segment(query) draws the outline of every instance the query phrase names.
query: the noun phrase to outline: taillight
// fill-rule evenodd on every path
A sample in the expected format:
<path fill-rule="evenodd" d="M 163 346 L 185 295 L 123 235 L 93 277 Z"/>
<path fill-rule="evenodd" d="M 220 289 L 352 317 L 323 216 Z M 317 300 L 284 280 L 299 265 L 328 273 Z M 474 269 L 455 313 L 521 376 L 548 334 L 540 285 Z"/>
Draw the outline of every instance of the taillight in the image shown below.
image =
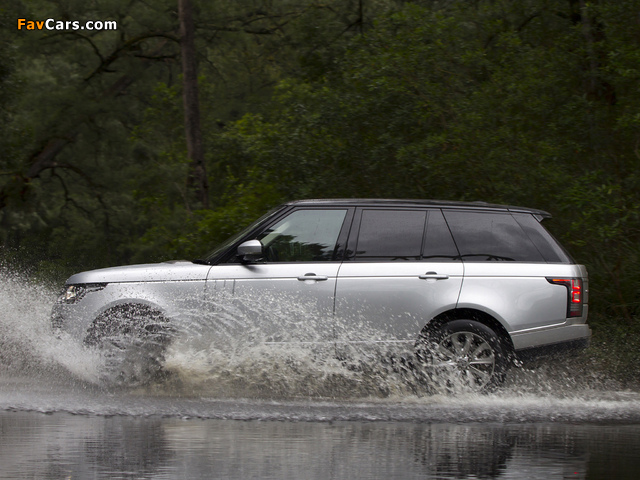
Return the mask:
<path fill-rule="evenodd" d="M 566 287 L 568 296 L 567 301 L 567 317 L 578 317 L 582 316 L 583 310 L 583 297 L 582 278 L 553 278 L 547 277 L 547 281 L 552 284 L 558 285 L 562 285 Z"/>

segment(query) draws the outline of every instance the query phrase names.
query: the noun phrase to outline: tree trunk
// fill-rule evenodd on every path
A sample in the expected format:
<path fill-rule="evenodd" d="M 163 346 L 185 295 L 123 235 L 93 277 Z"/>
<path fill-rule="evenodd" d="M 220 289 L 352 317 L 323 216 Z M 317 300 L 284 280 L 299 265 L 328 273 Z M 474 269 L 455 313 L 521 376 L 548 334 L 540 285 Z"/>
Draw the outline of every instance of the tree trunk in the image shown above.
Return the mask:
<path fill-rule="evenodd" d="M 195 44 L 194 39 L 194 27 L 191 4 L 190 0 L 178 0 L 181 39 L 180 37 L 183 79 L 183 97 L 187 153 L 189 161 L 189 172 L 187 180 L 188 190 L 193 192 L 197 200 L 203 208 L 208 208 L 209 204 L 208 193 L 208 181 L 205 167 L 198 98 L 198 93 Z"/>

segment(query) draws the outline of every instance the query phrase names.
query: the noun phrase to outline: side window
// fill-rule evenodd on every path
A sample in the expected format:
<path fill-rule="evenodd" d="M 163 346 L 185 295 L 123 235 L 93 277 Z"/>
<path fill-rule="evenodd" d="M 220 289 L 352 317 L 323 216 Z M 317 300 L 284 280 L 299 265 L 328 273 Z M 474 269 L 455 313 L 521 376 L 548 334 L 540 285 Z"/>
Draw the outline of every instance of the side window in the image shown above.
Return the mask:
<path fill-rule="evenodd" d="M 513 215 L 524 231 L 548 263 L 573 263 L 571 257 L 553 237 L 531 214 L 522 213 Z"/>
<path fill-rule="evenodd" d="M 450 228 L 463 261 L 470 262 L 503 261 L 532 262 L 545 262 L 543 257 L 513 217 L 508 213 L 475 212 L 461 211 L 444 211 L 445 217 Z"/>
<path fill-rule="evenodd" d="M 457 249 L 442 213 L 440 210 L 430 210 L 428 216 L 427 229 L 422 256 L 422 260 L 433 262 L 443 262 L 460 261 L 460 257 Z"/>
<path fill-rule="evenodd" d="M 355 261 L 386 261 L 419 260 L 421 256 L 426 218 L 426 210 L 389 210 L 363 209 L 356 248 Z"/>
<path fill-rule="evenodd" d="M 355 257 L 355 261 L 414 261 L 447 262 L 460 260 L 459 254 L 448 227 L 440 210 L 401 210 L 363 209 L 361 219 Z"/>
<path fill-rule="evenodd" d="M 338 237 L 342 227 L 347 211 L 346 209 L 325 210 L 317 209 L 295 211 L 273 225 L 263 232 L 257 237 L 263 244 L 265 251 L 265 259 L 269 262 L 305 262 L 332 261 Z"/>

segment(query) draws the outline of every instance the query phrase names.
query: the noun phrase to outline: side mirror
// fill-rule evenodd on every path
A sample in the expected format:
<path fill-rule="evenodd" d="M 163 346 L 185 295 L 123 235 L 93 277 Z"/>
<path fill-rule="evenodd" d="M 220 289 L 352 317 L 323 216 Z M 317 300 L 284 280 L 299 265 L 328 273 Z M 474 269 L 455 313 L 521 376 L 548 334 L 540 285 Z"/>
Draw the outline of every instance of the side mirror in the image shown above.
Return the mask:
<path fill-rule="evenodd" d="M 237 249 L 237 255 L 241 258 L 243 262 L 259 261 L 263 254 L 263 247 L 262 243 L 258 240 L 248 240 L 239 245 Z"/>

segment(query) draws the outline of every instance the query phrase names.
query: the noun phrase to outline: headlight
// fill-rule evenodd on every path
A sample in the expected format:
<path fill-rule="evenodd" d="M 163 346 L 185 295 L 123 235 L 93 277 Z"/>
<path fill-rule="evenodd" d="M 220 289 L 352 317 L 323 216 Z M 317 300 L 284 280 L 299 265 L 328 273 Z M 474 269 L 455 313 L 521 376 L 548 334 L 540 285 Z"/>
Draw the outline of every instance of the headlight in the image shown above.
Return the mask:
<path fill-rule="evenodd" d="M 58 303 L 74 303 L 81 298 L 83 289 L 83 287 L 76 285 L 70 285 L 66 287 L 66 288 L 58 298 Z"/>
<path fill-rule="evenodd" d="M 82 285 L 67 285 L 64 290 L 57 299 L 57 303 L 68 304 L 74 304 L 78 302 L 89 292 L 101 290 L 107 285 L 105 284 L 86 284 Z"/>

